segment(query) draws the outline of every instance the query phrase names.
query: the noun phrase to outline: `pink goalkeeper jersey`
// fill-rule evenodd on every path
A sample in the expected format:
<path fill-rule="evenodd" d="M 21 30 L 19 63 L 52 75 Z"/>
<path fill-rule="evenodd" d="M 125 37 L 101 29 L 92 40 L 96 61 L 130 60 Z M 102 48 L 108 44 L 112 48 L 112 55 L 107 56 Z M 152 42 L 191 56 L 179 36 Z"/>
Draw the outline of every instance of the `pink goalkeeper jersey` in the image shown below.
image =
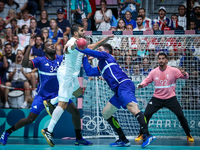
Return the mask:
<path fill-rule="evenodd" d="M 158 67 L 151 71 L 147 77 L 142 81 L 143 87 L 147 86 L 149 84 L 154 81 L 155 88 L 155 92 L 154 92 L 153 96 L 160 99 L 168 99 L 174 96 L 176 96 L 175 91 L 176 83 L 176 79 L 180 78 L 184 79 L 188 79 L 189 77 L 188 73 L 184 76 L 179 69 L 178 69 L 174 67 L 167 66 L 166 70 L 162 71 Z"/>

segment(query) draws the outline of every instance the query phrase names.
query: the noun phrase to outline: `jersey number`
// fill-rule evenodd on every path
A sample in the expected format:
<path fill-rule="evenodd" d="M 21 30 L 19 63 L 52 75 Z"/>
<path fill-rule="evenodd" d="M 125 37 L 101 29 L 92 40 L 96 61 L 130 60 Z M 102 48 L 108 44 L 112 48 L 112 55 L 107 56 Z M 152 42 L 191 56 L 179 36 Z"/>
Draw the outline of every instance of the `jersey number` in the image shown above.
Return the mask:
<path fill-rule="evenodd" d="M 163 80 L 160 80 L 160 84 L 163 85 L 167 85 L 167 79 Z"/>

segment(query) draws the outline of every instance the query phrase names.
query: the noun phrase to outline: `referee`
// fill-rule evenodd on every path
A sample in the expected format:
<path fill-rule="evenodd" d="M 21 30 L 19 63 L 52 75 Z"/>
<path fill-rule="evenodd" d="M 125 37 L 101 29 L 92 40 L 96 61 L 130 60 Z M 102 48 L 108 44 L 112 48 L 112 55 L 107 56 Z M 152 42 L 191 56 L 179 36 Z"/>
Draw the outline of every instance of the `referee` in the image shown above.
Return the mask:
<path fill-rule="evenodd" d="M 168 61 L 168 56 L 164 53 L 159 53 L 158 55 L 158 59 L 157 59 L 159 66 L 150 72 L 148 76 L 138 85 L 138 89 L 142 88 L 154 81 L 155 87 L 155 91 L 145 110 L 144 115 L 146 118 L 147 123 L 148 123 L 153 114 L 157 112 L 161 108 L 165 107 L 172 111 L 177 117 L 179 121 L 187 136 L 187 140 L 190 142 L 194 142 L 193 138 L 190 134 L 190 130 L 186 119 L 184 116 L 183 112 L 175 94 L 176 80 L 179 78 L 184 79 L 188 79 L 189 77 L 188 73 L 184 71 L 186 70 L 180 69 L 180 70 L 174 67 L 171 67 L 167 65 Z M 138 136 L 135 140 L 137 141 L 142 140 L 142 132 L 140 129 L 140 133 Z"/>

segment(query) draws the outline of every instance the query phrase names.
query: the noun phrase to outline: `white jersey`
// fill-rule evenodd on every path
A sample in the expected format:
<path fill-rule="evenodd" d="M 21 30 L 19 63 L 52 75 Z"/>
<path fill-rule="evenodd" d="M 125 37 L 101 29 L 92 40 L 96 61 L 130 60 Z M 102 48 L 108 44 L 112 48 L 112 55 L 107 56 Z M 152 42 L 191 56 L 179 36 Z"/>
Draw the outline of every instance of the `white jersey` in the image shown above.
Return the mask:
<path fill-rule="evenodd" d="M 71 53 L 70 54 L 66 54 L 65 52 L 64 56 L 64 60 L 60 67 L 59 66 L 59 70 L 62 70 L 63 74 L 63 75 L 72 76 L 74 77 L 79 75 L 80 70 L 82 63 L 82 59 L 84 54 L 79 52 L 79 51 L 75 49 L 76 50 L 71 51 Z M 69 44 L 73 45 L 76 40 L 73 36 L 67 43 L 68 44 Z M 69 45 L 68 50 L 71 50 L 71 46 L 70 47 Z"/>

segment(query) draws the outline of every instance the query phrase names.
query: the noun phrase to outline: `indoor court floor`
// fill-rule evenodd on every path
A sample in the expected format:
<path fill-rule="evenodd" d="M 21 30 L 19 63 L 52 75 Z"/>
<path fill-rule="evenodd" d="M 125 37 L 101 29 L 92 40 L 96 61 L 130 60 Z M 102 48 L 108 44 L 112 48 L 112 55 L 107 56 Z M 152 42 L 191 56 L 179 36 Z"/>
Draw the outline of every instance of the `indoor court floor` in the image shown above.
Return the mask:
<path fill-rule="evenodd" d="M 111 138 L 107 139 L 87 139 L 94 143 L 94 145 L 90 146 L 74 146 L 74 140 L 70 140 L 54 139 L 54 141 L 55 147 L 51 147 L 47 144 L 45 139 L 43 138 L 24 138 L 18 137 L 20 138 L 14 137 L 9 137 L 7 145 L 3 146 L 1 144 L 0 149 L 3 150 L 53 150 L 121 150 L 122 148 L 122 147 L 111 147 L 108 145 L 116 140 Z M 151 145 L 144 149 L 147 150 L 200 150 L 200 139 L 195 139 L 195 143 L 189 143 L 185 140 L 175 139 L 156 139 Z M 131 147 L 123 147 L 123 148 L 123 150 L 141 150 L 141 143 L 136 143 L 133 139 L 129 141 L 131 142 Z"/>

